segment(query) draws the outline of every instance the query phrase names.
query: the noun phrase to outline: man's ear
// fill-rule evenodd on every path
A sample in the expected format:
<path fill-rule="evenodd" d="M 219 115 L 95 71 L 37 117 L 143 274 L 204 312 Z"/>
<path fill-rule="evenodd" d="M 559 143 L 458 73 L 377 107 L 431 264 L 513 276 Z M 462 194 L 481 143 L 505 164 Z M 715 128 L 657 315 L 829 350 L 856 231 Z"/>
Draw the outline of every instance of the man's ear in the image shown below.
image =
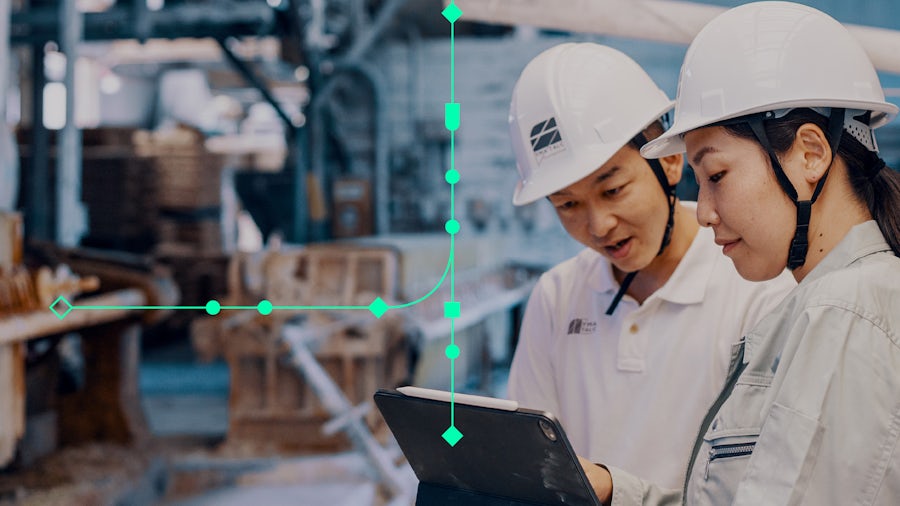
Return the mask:
<path fill-rule="evenodd" d="M 671 155 L 660 158 L 659 161 L 667 178 L 668 182 L 671 186 L 677 185 L 682 178 L 684 159 L 682 153 Z"/>

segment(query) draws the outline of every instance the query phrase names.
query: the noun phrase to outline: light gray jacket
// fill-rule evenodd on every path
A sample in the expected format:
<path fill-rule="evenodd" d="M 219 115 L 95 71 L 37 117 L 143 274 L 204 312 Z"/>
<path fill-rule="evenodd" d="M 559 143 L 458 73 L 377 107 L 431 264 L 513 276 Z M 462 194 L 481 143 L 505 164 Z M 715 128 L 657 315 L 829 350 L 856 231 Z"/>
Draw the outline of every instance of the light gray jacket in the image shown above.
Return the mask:
<path fill-rule="evenodd" d="M 894 256 L 874 220 L 855 226 L 834 250 L 785 298 L 780 308 L 766 317 L 746 337 L 743 349 L 736 349 L 733 379 L 709 413 L 696 443 L 684 490 L 663 490 L 618 469 L 610 468 L 614 484 L 613 505 L 661 505 L 665 504 L 712 505 L 900 505 L 900 258 Z"/>

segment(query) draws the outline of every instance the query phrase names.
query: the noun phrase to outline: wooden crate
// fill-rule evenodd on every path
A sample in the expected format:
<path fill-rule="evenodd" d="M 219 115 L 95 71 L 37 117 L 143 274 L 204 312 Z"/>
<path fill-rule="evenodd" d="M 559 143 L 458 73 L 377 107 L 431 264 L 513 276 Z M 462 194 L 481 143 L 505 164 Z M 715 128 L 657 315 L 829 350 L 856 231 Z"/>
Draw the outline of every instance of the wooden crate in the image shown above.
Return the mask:
<path fill-rule="evenodd" d="M 328 436 L 321 433 L 322 425 L 331 418 L 303 377 L 290 363 L 290 352 L 280 338 L 283 325 L 291 319 L 303 318 L 302 327 L 312 332 L 322 331 L 326 337 L 315 351 L 315 357 L 353 404 L 369 402 L 377 389 L 395 387 L 408 381 L 410 346 L 401 316 L 390 312 L 379 319 L 361 310 L 325 313 L 281 310 L 267 316 L 238 312 L 197 320 L 192 327 L 192 338 L 199 355 L 207 360 L 222 354 L 229 364 L 231 377 L 228 444 L 283 451 L 333 451 L 349 448 L 349 442 L 343 434 Z M 390 303 L 395 296 L 397 252 L 388 248 L 361 248 L 329 244 L 264 255 L 238 255 L 229 266 L 229 294 L 222 305 L 252 305 L 264 298 L 276 305 L 369 305 L 377 296 Z M 374 407 L 367 419 L 372 427 L 380 427 L 382 422 Z"/>
<path fill-rule="evenodd" d="M 265 329 L 257 333 L 230 333 L 225 357 L 230 367 L 231 380 L 228 440 L 230 444 L 246 445 L 255 443 L 277 451 L 331 451 L 348 450 L 351 444 L 344 434 L 324 435 L 321 428 L 331 417 L 299 372 L 287 362 L 289 353 L 276 339 L 264 337 Z M 315 357 L 354 405 L 370 401 L 377 388 L 394 388 L 408 380 L 408 342 L 400 328 L 398 319 L 386 317 L 375 324 L 331 335 Z M 365 419 L 374 430 L 383 424 L 374 406 Z"/>

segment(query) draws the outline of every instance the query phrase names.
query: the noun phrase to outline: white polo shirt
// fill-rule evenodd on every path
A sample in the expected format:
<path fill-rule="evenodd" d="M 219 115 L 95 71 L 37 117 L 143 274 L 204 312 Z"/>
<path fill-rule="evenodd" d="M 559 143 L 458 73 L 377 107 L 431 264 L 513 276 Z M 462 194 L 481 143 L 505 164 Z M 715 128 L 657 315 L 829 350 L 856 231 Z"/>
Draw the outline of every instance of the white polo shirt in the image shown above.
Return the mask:
<path fill-rule="evenodd" d="M 577 454 L 619 468 L 665 487 L 681 487 L 694 440 L 702 420 L 724 383 L 733 345 L 796 284 L 788 272 L 766 283 L 748 282 L 739 276 L 731 260 L 722 254 L 710 229 L 702 227 L 669 280 L 641 305 L 626 294 L 611 317 L 604 314 L 619 287 L 613 276 L 611 264 L 591 248 L 545 272 L 534 289 L 527 306 L 509 378 L 509 396 L 525 407 L 550 411 L 560 420 Z"/>

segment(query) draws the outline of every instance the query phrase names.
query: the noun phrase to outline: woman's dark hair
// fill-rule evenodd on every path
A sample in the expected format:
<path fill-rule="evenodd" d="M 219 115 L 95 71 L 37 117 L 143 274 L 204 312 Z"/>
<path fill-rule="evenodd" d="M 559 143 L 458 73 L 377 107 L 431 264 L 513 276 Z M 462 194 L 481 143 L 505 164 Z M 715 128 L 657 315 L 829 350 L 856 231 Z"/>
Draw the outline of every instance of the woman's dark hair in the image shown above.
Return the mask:
<path fill-rule="evenodd" d="M 860 201 L 864 202 L 896 256 L 900 256 L 900 173 L 888 167 L 883 167 L 874 177 L 870 177 L 871 172 L 881 166 L 882 162 L 877 153 L 871 151 L 847 132 L 843 130 L 837 155 L 841 157 L 846 165 L 848 178 L 855 195 Z M 770 143 L 777 156 L 785 154 L 794 141 L 798 128 L 807 123 L 815 124 L 827 133 L 827 118 L 810 109 L 803 108 L 792 111 L 782 118 L 765 121 L 765 129 Z M 723 126 L 730 133 L 738 137 L 758 141 L 747 123 L 737 123 Z"/>

